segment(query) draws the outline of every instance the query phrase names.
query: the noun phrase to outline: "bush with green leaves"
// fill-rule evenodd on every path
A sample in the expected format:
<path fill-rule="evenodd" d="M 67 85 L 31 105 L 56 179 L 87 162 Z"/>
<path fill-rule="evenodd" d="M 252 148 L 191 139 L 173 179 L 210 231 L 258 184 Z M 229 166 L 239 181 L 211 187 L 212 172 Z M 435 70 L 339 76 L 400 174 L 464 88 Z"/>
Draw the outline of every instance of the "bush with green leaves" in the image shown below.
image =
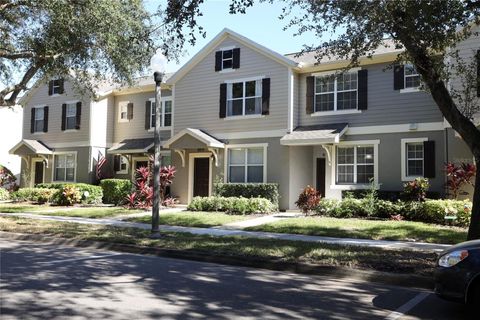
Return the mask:
<path fill-rule="evenodd" d="M 229 214 L 238 214 L 245 215 L 257 213 L 269 213 L 274 211 L 275 209 L 274 205 L 269 200 L 262 198 L 227 197 L 221 197 L 214 196 L 210 197 L 194 197 L 188 206 L 188 210 L 195 211 L 222 211 Z"/>
<path fill-rule="evenodd" d="M 403 194 L 406 199 L 406 200 L 415 201 L 424 201 L 426 198 L 428 190 L 430 186 L 429 181 L 427 178 L 416 178 L 412 181 L 411 181 L 404 183 L 404 187 Z"/>
<path fill-rule="evenodd" d="M 427 222 L 427 223 L 444 224 L 446 223 L 445 216 L 456 217 L 450 223 L 454 225 L 463 226 L 469 226 L 472 207 L 472 203 L 467 200 L 455 200 L 451 199 L 441 200 L 427 200 L 421 203 L 415 210 L 410 210 L 404 214 L 407 220 Z"/>
<path fill-rule="evenodd" d="M 11 194 L 11 199 L 17 201 L 29 201 L 43 204 L 51 201 L 53 196 L 58 192 L 58 189 L 48 188 L 21 188 Z"/>
<path fill-rule="evenodd" d="M 81 198 L 80 202 L 87 204 L 98 204 L 102 203 L 103 191 L 101 187 L 95 185 L 83 183 L 43 183 L 35 186 L 38 188 L 52 188 L 62 190 L 67 186 L 75 186 L 79 193 Z"/>
<path fill-rule="evenodd" d="M 263 198 L 267 199 L 274 205 L 278 208 L 279 194 L 278 188 L 278 184 L 272 183 L 214 183 L 214 195 L 221 197 L 233 197 L 256 198 Z"/>
<path fill-rule="evenodd" d="M 9 191 L 4 188 L 1 188 L 0 186 L 0 201 L 8 200 L 10 199 L 10 195 Z"/>
<path fill-rule="evenodd" d="M 103 191 L 103 202 L 109 204 L 122 205 L 125 201 L 125 199 L 132 190 L 133 184 L 129 179 L 104 179 L 100 181 L 100 186 Z"/>
<path fill-rule="evenodd" d="M 82 196 L 80 190 L 75 186 L 77 185 L 72 184 L 68 185 L 68 184 L 63 187 L 63 189 L 57 189 L 57 191 L 53 196 L 51 200 L 52 204 L 56 205 L 69 206 L 79 203 L 82 201 Z"/>

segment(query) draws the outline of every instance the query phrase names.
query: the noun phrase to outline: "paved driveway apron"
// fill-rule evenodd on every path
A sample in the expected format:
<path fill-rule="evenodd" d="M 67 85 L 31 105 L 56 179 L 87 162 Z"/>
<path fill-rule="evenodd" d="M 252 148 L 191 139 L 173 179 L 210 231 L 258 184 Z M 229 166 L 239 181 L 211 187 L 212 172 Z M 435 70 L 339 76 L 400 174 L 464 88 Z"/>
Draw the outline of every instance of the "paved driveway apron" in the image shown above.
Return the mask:
<path fill-rule="evenodd" d="M 465 319 L 464 311 L 461 306 L 441 301 L 429 292 L 357 281 L 349 279 L 333 279 L 324 277 L 301 275 L 291 273 L 148 256 L 23 241 L 0 240 L 1 257 L 1 320 L 14 319 L 187 319 L 197 318 L 220 319 L 401 319 Z"/>

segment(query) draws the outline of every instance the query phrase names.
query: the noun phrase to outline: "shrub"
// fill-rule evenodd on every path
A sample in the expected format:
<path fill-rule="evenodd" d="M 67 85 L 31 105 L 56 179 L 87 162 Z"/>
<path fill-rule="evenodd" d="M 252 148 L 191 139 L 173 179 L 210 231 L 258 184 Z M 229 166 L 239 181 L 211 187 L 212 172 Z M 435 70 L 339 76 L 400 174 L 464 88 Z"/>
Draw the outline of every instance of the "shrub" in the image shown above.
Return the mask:
<path fill-rule="evenodd" d="M 462 163 L 458 166 L 451 162 L 448 162 L 445 166 L 445 170 L 447 177 L 447 181 L 446 185 L 449 192 L 456 200 L 460 194 L 467 195 L 469 193 L 461 190 L 465 185 L 473 185 L 472 181 L 475 176 L 476 172 L 476 167 L 474 164 L 466 163 Z"/>
<path fill-rule="evenodd" d="M 16 178 L 11 171 L 7 168 L 1 165 L 0 166 L 0 187 L 6 188 L 10 191 L 14 191 L 17 187 L 16 182 Z"/>
<path fill-rule="evenodd" d="M 65 185 L 62 190 L 58 189 L 57 188 L 57 192 L 53 195 L 51 202 L 56 205 L 61 205 L 70 206 L 77 203 L 80 203 L 82 199 L 81 193 L 77 187 L 73 184 L 69 185 Z"/>
<path fill-rule="evenodd" d="M 310 186 L 307 186 L 300 194 L 298 199 L 295 203 L 296 206 L 305 214 L 306 214 L 314 210 L 318 205 L 320 201 L 321 197 L 320 193 L 314 188 Z"/>
<path fill-rule="evenodd" d="M 470 218 L 472 207 L 472 203 L 467 200 L 463 201 L 455 200 L 427 200 L 419 205 L 416 211 L 411 210 L 408 214 L 408 220 L 419 221 L 440 224 L 446 224 L 445 216 L 456 216 L 456 219 L 452 221 L 452 224 L 460 226 L 469 226 Z"/>
<path fill-rule="evenodd" d="M 213 197 L 194 197 L 188 206 L 188 210 L 195 211 L 223 211 L 229 214 L 241 214 L 243 215 L 257 213 L 268 213 L 274 211 L 275 207 L 269 200 L 262 198 L 227 197 L 211 196 Z"/>
<path fill-rule="evenodd" d="M 0 201 L 7 200 L 10 198 L 10 194 L 5 188 L 1 188 L 0 186 Z"/>
<path fill-rule="evenodd" d="M 46 188 L 21 188 L 11 194 L 12 200 L 19 201 L 30 201 L 38 203 L 45 203 L 51 201 L 54 194 L 58 192 L 58 189 Z"/>
<path fill-rule="evenodd" d="M 427 178 L 416 178 L 415 180 L 408 182 L 404 183 L 404 190 L 403 192 L 407 200 L 414 201 L 424 201 L 426 197 L 427 192 L 430 186 Z"/>
<path fill-rule="evenodd" d="M 36 186 L 38 188 L 52 188 L 62 190 L 67 186 L 74 186 L 78 190 L 81 197 L 81 202 L 88 204 L 95 204 L 102 203 L 103 191 L 101 187 L 90 184 L 82 183 L 43 183 Z"/>
<path fill-rule="evenodd" d="M 110 204 L 120 205 L 124 203 L 127 196 L 131 191 L 133 185 L 131 181 L 127 179 L 104 179 L 100 181 L 100 186 L 103 192 L 103 202 Z"/>
<path fill-rule="evenodd" d="M 336 211 L 339 206 L 340 206 L 341 202 L 340 200 L 332 199 L 321 199 L 315 210 L 317 214 L 328 216 L 336 216 Z"/>
<path fill-rule="evenodd" d="M 214 183 L 214 195 L 221 197 L 233 197 L 256 198 L 263 198 L 267 199 L 278 209 L 279 193 L 278 188 L 278 184 L 272 183 Z"/>

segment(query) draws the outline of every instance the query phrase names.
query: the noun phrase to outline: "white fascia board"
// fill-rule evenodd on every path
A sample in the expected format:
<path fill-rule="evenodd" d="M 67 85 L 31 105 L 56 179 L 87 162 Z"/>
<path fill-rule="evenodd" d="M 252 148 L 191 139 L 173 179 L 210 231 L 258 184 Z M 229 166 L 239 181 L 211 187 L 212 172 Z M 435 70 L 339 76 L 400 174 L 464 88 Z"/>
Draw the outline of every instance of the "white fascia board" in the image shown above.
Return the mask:
<path fill-rule="evenodd" d="M 396 133 L 416 132 L 433 131 L 440 131 L 445 129 L 444 122 L 430 122 L 426 123 L 415 123 L 418 129 L 412 130 L 410 128 L 411 123 L 391 125 L 368 126 L 356 127 L 349 127 L 345 134 L 348 135 L 356 135 L 373 134 Z"/>

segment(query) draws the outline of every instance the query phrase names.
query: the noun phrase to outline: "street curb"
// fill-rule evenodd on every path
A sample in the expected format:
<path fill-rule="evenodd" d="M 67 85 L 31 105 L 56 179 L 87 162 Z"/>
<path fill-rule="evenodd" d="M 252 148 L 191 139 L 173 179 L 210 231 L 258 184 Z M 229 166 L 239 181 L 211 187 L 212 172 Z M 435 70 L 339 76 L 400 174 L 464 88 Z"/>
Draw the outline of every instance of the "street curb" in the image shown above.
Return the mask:
<path fill-rule="evenodd" d="M 117 251 L 135 254 L 152 255 L 162 257 L 197 261 L 222 264 L 235 266 L 250 267 L 282 271 L 287 271 L 302 274 L 325 276 L 329 276 L 337 278 L 348 278 L 358 280 L 405 287 L 432 290 L 434 286 L 433 279 L 429 277 L 410 274 L 399 274 L 377 271 L 371 271 L 342 267 L 338 267 L 328 266 L 310 263 L 288 262 L 273 258 L 269 259 L 243 257 L 239 257 L 188 250 L 163 249 L 126 244 L 86 240 L 72 239 L 34 234 L 13 233 L 0 231 L 0 239 L 32 241 L 44 242 L 49 244 L 71 246 L 85 248 L 91 248 Z"/>

